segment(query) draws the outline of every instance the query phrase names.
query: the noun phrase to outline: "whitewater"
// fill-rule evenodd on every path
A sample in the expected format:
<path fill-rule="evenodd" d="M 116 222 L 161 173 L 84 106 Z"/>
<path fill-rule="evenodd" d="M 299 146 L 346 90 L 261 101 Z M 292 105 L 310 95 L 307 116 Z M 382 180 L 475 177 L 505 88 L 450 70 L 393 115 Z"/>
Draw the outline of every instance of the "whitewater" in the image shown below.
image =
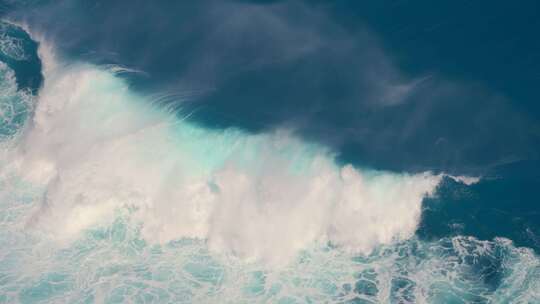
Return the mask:
<path fill-rule="evenodd" d="M 187 113 L 167 108 L 158 102 L 161 95 L 135 92 L 122 75 L 130 70 L 116 66 L 101 66 L 63 58 L 45 38 L 34 38 L 40 41 L 39 52 L 45 82 L 36 95 L 18 87 L 14 72 L 6 63 L 0 66 L 0 300 L 6 303 L 381 303 L 460 303 L 464 302 L 529 303 L 540 301 L 540 259 L 531 249 L 515 247 L 510 240 L 502 238 L 486 241 L 464 236 L 427 241 L 414 236 L 421 219 L 423 198 L 437 196 L 437 187 L 449 178 L 468 184 L 479 181 L 469 177 L 455 177 L 427 172 L 414 174 L 379 171 L 339 163 L 331 149 L 297 138 L 292 130 L 280 129 L 254 135 L 238 129 L 210 129 L 190 121 Z M 0 49 L 3 53 L 18 46 L 4 43 Z M 499 281 L 496 289 L 490 282 L 495 279 Z M 24 61 L 19 49 L 15 54 Z"/>

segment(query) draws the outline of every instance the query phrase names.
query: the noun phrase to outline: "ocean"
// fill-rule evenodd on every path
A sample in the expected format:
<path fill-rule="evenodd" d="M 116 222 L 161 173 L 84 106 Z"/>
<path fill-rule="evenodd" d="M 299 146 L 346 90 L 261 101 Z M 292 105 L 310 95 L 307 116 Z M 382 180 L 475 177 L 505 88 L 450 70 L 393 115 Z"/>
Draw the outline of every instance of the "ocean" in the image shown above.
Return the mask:
<path fill-rule="evenodd" d="M 540 187 L 540 113 L 537 84 L 540 79 L 540 6 L 534 1 L 506 2 L 356 1 L 111 1 L 0 1 L 0 303 L 540 303 L 540 208 L 537 191 Z"/>

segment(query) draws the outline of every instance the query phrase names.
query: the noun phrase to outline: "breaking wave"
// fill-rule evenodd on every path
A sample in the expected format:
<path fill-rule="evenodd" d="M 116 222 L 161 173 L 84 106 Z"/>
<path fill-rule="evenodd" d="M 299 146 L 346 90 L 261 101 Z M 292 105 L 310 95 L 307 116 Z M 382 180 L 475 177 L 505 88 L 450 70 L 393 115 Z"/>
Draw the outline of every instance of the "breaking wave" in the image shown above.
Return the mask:
<path fill-rule="evenodd" d="M 317 144 L 301 141 L 285 129 L 263 134 L 249 134 L 237 129 L 208 130 L 153 102 L 156 96 L 134 93 L 114 68 L 78 63 L 67 63 L 56 57 L 50 47 L 43 43 L 40 50 L 45 81 L 37 97 L 17 88 L 13 71 L 0 64 L 2 152 L 0 162 L 0 264 L 0 301 L 5 302 L 140 303 L 159 302 L 189 303 L 194 302 L 271 303 L 333 302 L 337 303 L 414 302 L 530 302 L 539 300 L 540 260 L 530 249 L 516 248 L 507 238 L 484 241 L 462 236 L 429 242 L 419 240 L 414 235 L 421 217 L 422 199 L 434 194 L 443 176 L 430 173 L 402 174 L 362 169 L 336 163 L 332 152 Z M 478 180 L 454 177 L 458 181 L 472 183 Z"/>
<path fill-rule="evenodd" d="M 126 82 L 106 69 L 84 64 L 61 64 L 50 53 L 43 56 L 45 80 L 33 117 L 8 162 L 27 181 L 45 190 L 39 209 L 28 220 L 28 226 L 61 239 L 70 239 L 85 229 L 114 220 L 114 211 L 127 208 L 140 225 L 143 237 L 148 241 L 162 243 L 181 238 L 206 239 L 210 248 L 249 259 L 275 262 L 288 260 L 300 250 L 314 243 L 329 243 L 353 252 L 369 253 L 375 246 L 409 238 L 413 235 L 420 217 L 422 197 L 432 194 L 441 177 L 427 173 L 414 175 L 358 170 L 349 165 L 339 166 L 334 162 L 332 154 L 320 146 L 302 142 L 282 130 L 269 134 L 250 135 L 238 130 L 210 131 L 192 124 L 152 104 L 152 100 L 131 92 Z"/>

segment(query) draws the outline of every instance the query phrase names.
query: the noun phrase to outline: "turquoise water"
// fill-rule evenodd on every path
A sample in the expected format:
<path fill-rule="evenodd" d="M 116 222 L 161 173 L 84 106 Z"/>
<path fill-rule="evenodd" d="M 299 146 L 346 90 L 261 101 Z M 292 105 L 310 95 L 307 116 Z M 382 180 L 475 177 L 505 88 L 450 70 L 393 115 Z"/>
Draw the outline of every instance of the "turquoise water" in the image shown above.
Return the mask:
<path fill-rule="evenodd" d="M 309 303 L 326 302 L 349 303 L 392 302 L 502 303 L 513 302 L 533 303 L 538 301 L 538 277 L 540 273 L 540 258 L 530 249 L 514 247 L 509 239 L 497 238 L 490 242 L 463 236 L 428 242 L 415 238 L 388 246 L 378 247 L 372 254 L 357 256 L 343 253 L 332 247 L 306 248 L 287 267 L 280 269 L 268 269 L 256 263 L 249 263 L 230 257 L 223 257 L 209 251 L 204 241 L 189 239 L 178 240 L 161 245 L 151 244 L 141 238 L 139 227 L 130 220 L 129 211 L 117 211 L 115 220 L 109 225 L 88 229 L 69 245 L 58 247 L 43 235 L 21 231 L 20 220 L 33 208 L 32 203 L 39 194 L 28 190 L 27 186 L 4 180 L 2 187 L 9 185 L 11 194 L 18 198 L 2 204 L 2 248 L 11 248 L 2 251 L 1 268 L 1 285 L 2 301 L 8 303 L 72 302 L 77 303 L 182 303 L 205 302 L 248 303 L 256 302 L 287 303 Z M 8 201 L 4 195 L 2 202 Z"/>

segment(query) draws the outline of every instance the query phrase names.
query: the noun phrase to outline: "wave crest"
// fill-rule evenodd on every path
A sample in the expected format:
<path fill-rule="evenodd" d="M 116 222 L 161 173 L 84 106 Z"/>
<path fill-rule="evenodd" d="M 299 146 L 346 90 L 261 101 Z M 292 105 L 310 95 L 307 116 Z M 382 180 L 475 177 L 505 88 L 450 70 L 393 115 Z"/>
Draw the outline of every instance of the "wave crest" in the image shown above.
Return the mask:
<path fill-rule="evenodd" d="M 71 239 L 89 227 L 113 221 L 115 210 L 127 208 L 141 225 L 141 233 L 150 242 L 164 242 L 184 238 L 204 238 L 215 251 L 231 253 L 249 260 L 262 260 L 272 263 L 286 262 L 300 250 L 315 242 L 330 243 L 351 251 L 368 253 L 377 245 L 405 239 L 413 235 L 420 217 L 422 199 L 433 192 L 441 177 L 427 173 L 415 175 L 358 170 L 349 165 L 341 167 L 334 162 L 333 155 L 323 147 L 300 141 L 284 130 L 263 134 L 249 134 L 233 129 L 218 131 L 205 129 L 180 119 L 154 104 L 146 97 L 132 92 L 124 81 L 105 68 L 81 64 L 66 65 L 56 59 L 50 48 L 42 44 L 41 50 L 45 79 L 34 116 L 11 160 L 25 178 L 46 190 L 39 209 L 30 219 L 28 225 L 62 239 Z"/>

